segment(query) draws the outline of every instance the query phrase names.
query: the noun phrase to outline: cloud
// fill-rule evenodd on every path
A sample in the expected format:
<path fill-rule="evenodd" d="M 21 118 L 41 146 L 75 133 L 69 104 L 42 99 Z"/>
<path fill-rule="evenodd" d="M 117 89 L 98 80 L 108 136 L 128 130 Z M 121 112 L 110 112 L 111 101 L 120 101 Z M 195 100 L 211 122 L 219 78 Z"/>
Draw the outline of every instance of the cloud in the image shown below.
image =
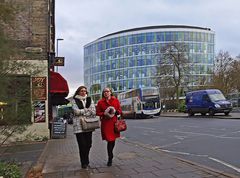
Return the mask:
<path fill-rule="evenodd" d="M 108 34 L 127 29 L 146 26 L 157 25 L 187 25 L 205 27 L 211 28 L 216 34 L 216 53 L 220 50 L 228 51 L 233 56 L 240 54 L 239 44 L 240 34 L 240 28 L 239 13 L 240 1 L 232 0 L 193 0 L 195 1 L 187 0 L 103 0 L 56 0 L 56 38 L 64 38 L 64 41 L 59 42 L 59 54 L 65 57 L 65 67 L 59 68 L 59 72 L 66 78 L 72 91 L 74 91 L 79 85 L 84 83 L 83 78 L 83 46 L 99 38 Z"/>

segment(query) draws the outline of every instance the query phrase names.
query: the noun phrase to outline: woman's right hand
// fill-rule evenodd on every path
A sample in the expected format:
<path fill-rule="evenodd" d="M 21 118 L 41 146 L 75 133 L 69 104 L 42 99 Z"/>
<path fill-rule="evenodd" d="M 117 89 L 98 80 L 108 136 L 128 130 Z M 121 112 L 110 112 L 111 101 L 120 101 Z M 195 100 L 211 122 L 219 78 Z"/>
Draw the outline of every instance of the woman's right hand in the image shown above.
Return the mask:
<path fill-rule="evenodd" d="M 115 115 L 116 109 L 115 111 L 114 107 L 109 107 L 105 110 L 104 114 L 105 118 L 109 119 L 113 117 Z"/>
<path fill-rule="evenodd" d="M 110 114 L 115 114 L 116 111 L 115 108 L 111 107 L 113 108 L 110 108 L 109 113 Z"/>

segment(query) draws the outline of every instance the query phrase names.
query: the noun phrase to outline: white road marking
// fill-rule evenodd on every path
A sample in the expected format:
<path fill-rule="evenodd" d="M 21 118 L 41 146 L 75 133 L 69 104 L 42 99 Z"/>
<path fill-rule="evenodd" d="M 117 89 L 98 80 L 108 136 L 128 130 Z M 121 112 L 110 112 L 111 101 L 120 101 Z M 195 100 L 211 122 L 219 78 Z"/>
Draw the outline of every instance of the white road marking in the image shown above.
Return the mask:
<path fill-rule="evenodd" d="M 150 132 L 155 133 L 159 133 L 159 134 L 164 132 L 161 132 L 153 130 L 154 131 L 150 131 Z"/>
<path fill-rule="evenodd" d="M 173 142 L 175 143 L 167 144 L 160 147 L 162 148 L 169 147 L 170 146 L 180 144 L 182 142 Z"/>
<path fill-rule="evenodd" d="M 237 167 L 225 162 L 215 158 L 211 157 L 208 155 L 201 155 L 184 152 L 182 152 L 167 150 L 159 148 L 159 150 L 169 153 L 184 155 L 191 156 L 204 157 L 216 162 L 232 169 L 240 173 L 240 168 Z"/>
<path fill-rule="evenodd" d="M 162 151 L 169 153 L 173 153 L 178 154 L 191 156 L 204 157 L 208 157 L 208 155 L 201 155 L 193 154 L 185 152 L 172 151 L 163 149 L 159 149 Z"/>
<path fill-rule="evenodd" d="M 210 159 L 224 165 L 235 170 L 236 171 L 240 173 L 240 168 L 234 166 L 230 164 L 220 160 L 210 157 L 208 158 Z"/>
<path fill-rule="evenodd" d="M 175 135 L 174 137 L 180 140 L 183 140 L 187 137 L 185 136 Z"/>
<path fill-rule="evenodd" d="M 233 137 L 219 136 L 210 134 L 202 133 L 189 132 L 179 131 L 174 130 L 170 130 L 170 132 L 179 133 L 190 134 L 194 135 L 209 136 L 219 138 L 235 139 L 240 139 L 240 137 Z"/>
<path fill-rule="evenodd" d="M 155 130 L 153 128 L 145 127 L 134 126 L 134 128 L 137 128 L 150 130 Z"/>
<path fill-rule="evenodd" d="M 217 130 L 224 131 L 227 129 L 225 128 L 208 128 L 212 130 Z"/>
<path fill-rule="evenodd" d="M 201 128 L 198 126 L 186 125 L 182 125 L 179 127 L 184 127 L 197 128 Z"/>

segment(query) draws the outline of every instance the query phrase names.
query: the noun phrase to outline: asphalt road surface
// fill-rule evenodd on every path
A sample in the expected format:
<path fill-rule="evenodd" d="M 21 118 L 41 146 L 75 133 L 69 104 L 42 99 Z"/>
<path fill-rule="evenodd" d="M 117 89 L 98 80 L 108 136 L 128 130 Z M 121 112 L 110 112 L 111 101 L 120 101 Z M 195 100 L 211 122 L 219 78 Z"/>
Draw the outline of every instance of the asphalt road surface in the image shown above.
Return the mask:
<path fill-rule="evenodd" d="M 203 117 L 182 118 L 164 117 L 156 117 L 151 119 L 127 120 L 128 130 L 122 133 L 122 136 L 131 141 L 145 145 L 153 149 L 159 149 L 175 156 L 183 158 L 197 163 L 240 176 L 240 120 L 228 119 L 222 119 Z"/>

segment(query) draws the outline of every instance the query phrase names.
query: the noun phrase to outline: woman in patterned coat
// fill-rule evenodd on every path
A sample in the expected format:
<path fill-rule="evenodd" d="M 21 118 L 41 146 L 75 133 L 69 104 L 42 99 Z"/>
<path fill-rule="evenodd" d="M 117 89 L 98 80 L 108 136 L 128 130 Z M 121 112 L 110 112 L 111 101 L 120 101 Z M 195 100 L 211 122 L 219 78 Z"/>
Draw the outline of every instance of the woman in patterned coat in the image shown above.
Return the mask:
<path fill-rule="evenodd" d="M 114 132 L 114 125 L 117 120 L 117 115 L 121 115 L 122 113 L 121 106 L 120 108 L 120 103 L 118 99 L 112 95 L 112 93 L 111 89 L 107 87 L 106 89 L 105 87 L 102 93 L 102 99 L 98 101 L 96 110 L 96 114 L 101 117 L 101 129 L 102 139 L 107 141 L 107 145 L 108 159 L 107 166 L 111 166 L 112 165 L 113 153 L 113 149 L 115 145 L 115 142 L 116 138 L 120 137 L 120 133 L 118 133 Z"/>
<path fill-rule="evenodd" d="M 76 136 L 77 141 L 79 149 L 80 159 L 82 168 L 86 169 L 89 165 L 89 155 L 90 149 L 92 145 L 92 134 L 93 130 L 85 131 L 83 131 L 81 123 L 81 118 L 87 116 L 94 116 L 96 115 L 96 111 L 94 103 L 91 98 L 87 96 L 87 88 L 84 86 L 80 86 L 76 91 L 73 97 L 72 103 L 72 107 L 74 112 L 73 125 L 73 129 Z"/>

